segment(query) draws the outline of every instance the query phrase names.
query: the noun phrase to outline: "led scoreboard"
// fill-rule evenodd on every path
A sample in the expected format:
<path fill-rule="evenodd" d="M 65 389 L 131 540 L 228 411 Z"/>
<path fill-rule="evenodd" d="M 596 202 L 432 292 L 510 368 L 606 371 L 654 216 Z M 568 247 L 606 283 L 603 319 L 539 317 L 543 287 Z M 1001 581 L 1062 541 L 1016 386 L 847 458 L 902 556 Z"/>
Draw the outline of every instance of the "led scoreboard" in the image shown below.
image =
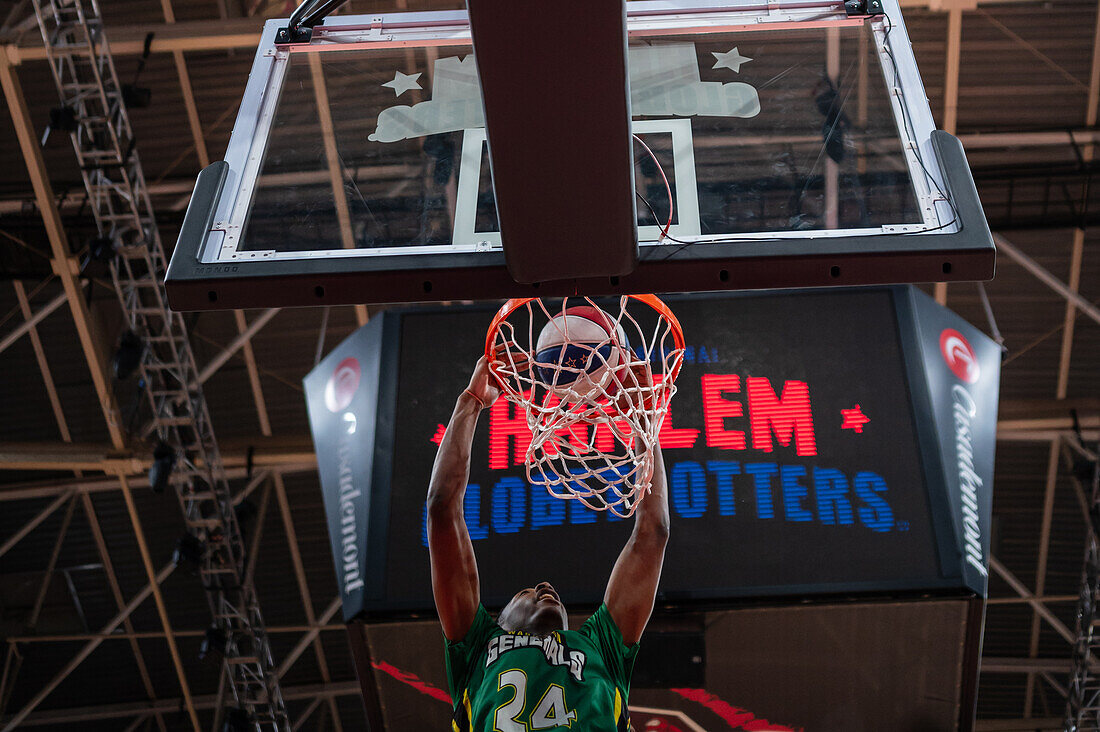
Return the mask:
<path fill-rule="evenodd" d="M 913 288 L 862 289 L 665 297 L 681 322 L 688 346 L 676 394 L 660 435 L 668 478 L 672 530 L 658 603 L 713 602 L 738 598 L 956 589 L 984 593 L 989 541 L 989 511 L 999 358 L 996 344 Z M 424 501 L 435 453 L 456 400 L 482 350 L 492 307 L 387 310 L 343 343 L 305 379 L 337 570 L 344 591 L 346 619 L 363 612 L 413 612 L 432 608 Z M 464 513 L 478 559 L 484 603 L 501 604 L 520 588 L 548 579 L 575 604 L 597 604 L 632 522 L 551 496 L 526 481 L 523 459 L 530 436 L 523 412 L 502 399 L 481 414 L 473 449 Z"/>

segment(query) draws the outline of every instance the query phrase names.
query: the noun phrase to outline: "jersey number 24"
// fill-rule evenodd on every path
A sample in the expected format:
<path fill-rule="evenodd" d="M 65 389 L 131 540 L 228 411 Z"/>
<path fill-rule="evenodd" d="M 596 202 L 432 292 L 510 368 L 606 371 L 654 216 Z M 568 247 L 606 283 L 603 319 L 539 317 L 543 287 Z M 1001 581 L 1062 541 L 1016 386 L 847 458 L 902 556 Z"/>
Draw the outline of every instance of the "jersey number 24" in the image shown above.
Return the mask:
<path fill-rule="evenodd" d="M 568 709 L 564 697 L 564 688 L 552 683 L 542 695 L 528 721 L 520 719 L 526 704 L 527 692 L 527 676 L 522 670 L 512 669 L 500 673 L 498 680 L 498 691 L 502 691 L 507 687 L 511 687 L 514 691 L 512 698 L 496 709 L 494 720 L 494 732 L 524 732 L 571 725 L 576 719 L 576 712 Z"/>

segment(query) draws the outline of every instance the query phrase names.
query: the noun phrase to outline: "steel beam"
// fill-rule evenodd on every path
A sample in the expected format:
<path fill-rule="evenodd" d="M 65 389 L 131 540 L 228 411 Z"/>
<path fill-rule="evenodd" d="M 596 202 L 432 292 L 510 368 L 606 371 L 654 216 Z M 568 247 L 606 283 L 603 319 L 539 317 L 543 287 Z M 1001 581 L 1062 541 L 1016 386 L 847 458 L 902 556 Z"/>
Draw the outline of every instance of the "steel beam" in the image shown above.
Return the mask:
<path fill-rule="evenodd" d="M 190 689 L 171 627 L 166 605 L 158 583 L 143 528 L 134 503 L 131 490 L 125 476 L 117 476 L 137 542 L 143 565 L 150 582 L 150 586 L 161 624 L 166 634 L 165 638 L 181 690 L 182 695 L 194 732 L 202 732 L 196 711 L 191 696 Z"/>
<path fill-rule="evenodd" d="M 99 639 L 92 639 L 65 665 L 61 671 L 18 712 L 1 720 L 4 725 L 0 732 L 9 732 L 20 726 L 40 703 L 59 685 L 103 642 Z M 154 581 L 147 585 L 113 618 L 101 629 L 100 633 L 110 633 L 122 623 L 152 592 L 154 586 L 158 586 L 175 570 L 175 565 L 170 563 L 161 569 L 154 577 Z M 174 712 L 180 708 L 180 702 L 176 699 L 176 705 L 165 711 Z"/>
<path fill-rule="evenodd" d="M 0 547 L 0 557 L 4 556 L 7 552 L 39 525 L 71 497 L 75 488 L 66 488 L 49 504 L 27 522 Z"/>
<path fill-rule="evenodd" d="M 53 577 L 60 552 L 68 533 L 76 503 L 75 499 L 70 499 L 52 551 L 29 616 L 24 624 L 24 632 L 30 633 L 35 630 Z M 21 653 L 14 643 L 9 642 L 7 657 L 5 661 L 3 682 L 0 686 L 0 709 L 5 709 L 21 667 L 26 659 L 26 653 Z"/>
<path fill-rule="evenodd" d="M 3 89 L 16 134 L 35 193 L 36 202 L 44 223 L 52 252 L 54 270 L 61 282 L 76 325 L 82 351 L 87 362 L 112 443 L 116 449 L 121 449 L 126 442 L 118 418 L 119 413 L 106 371 L 106 359 L 102 351 L 102 340 L 94 333 L 91 318 L 87 308 L 82 287 L 76 278 L 77 264 L 71 253 L 42 154 L 19 79 L 7 55 L 0 53 L 0 85 Z"/>
<path fill-rule="evenodd" d="M 44 383 L 58 429 L 63 441 L 67 443 L 73 442 L 51 371 L 39 336 L 36 327 L 32 326 L 28 333 L 39 369 Z M 33 316 L 30 304 L 23 283 L 17 280 L 12 283 L 24 321 L 29 322 Z"/>
<path fill-rule="evenodd" d="M 248 375 L 254 403 L 256 408 L 261 434 L 271 437 L 272 431 L 260 380 L 257 364 L 250 339 L 246 340 L 242 346 L 242 352 Z M 243 311 L 235 309 L 234 318 L 239 334 L 244 334 L 248 329 L 247 321 Z"/>
<path fill-rule="evenodd" d="M 311 625 L 316 625 L 317 621 L 314 610 L 291 511 L 282 476 L 275 474 L 272 479 L 291 555 L 291 560 L 307 622 Z M 313 649 L 323 681 L 327 683 L 331 681 L 331 676 L 319 634 L 313 638 Z M 329 698 L 329 709 L 336 732 L 343 732 L 342 721 L 334 699 Z"/>
<path fill-rule="evenodd" d="M 1074 645 L 1068 689 L 1062 694 L 1067 699 L 1065 726 L 1069 728 L 1084 721 L 1090 715 L 1085 709 L 1095 703 L 1086 698 L 1086 689 L 1095 684 L 1097 674 L 1090 661 L 1094 651 L 1092 636 L 1094 629 L 1088 626 L 1089 621 L 1095 619 L 1095 597 L 1085 597 L 1094 590 L 1091 568 L 1096 558 L 1097 527 L 1092 526 L 1090 499 L 1086 499 L 1082 504 L 1087 528 L 1085 561 L 1082 576 L 1082 597 L 1078 604 L 1077 627 L 1079 638 Z M 1068 392 L 1069 369 L 1075 331 L 1076 313 L 1074 300 L 1067 298 L 1064 319 L 1056 394 L 1059 399 L 1064 399 Z M 1086 125 L 1095 127 L 1100 109 L 1100 4 L 1098 4 L 1094 32 L 1090 76 L 1085 116 Z M 1082 222 L 1074 231 L 1068 287 L 1071 293 L 1078 294 L 1079 290 L 1085 235 Z M 1091 165 L 1096 147 L 1090 142 L 1080 150 L 1081 162 L 1086 166 Z M 1048 470 L 1054 473 L 1058 470 L 1059 457 L 1052 449 Z M 1074 476 L 1073 485 L 1079 498 L 1086 496 L 1083 487 Z M 1086 180 L 1082 189 L 1083 202 L 1087 206 L 1090 182 Z M 1024 716 L 1030 716 L 1031 696 L 1029 692 Z M 1032 648 L 1037 647 L 1037 631 L 1033 626 Z M 1096 501 L 1095 485 L 1091 500 Z M 1071 439 L 1063 444 L 1074 444 Z"/>
<path fill-rule="evenodd" d="M 1051 440 L 1049 451 L 1047 471 L 1044 488 L 1044 500 L 1040 532 L 1038 560 L 1035 583 L 1035 595 L 1042 596 L 1045 591 L 1046 577 L 1049 555 L 1049 549 L 1055 494 L 1057 483 L 1061 438 Z M 1035 658 L 1038 652 L 1041 621 L 1038 612 L 1032 612 L 1029 646 L 1029 657 Z M 1032 717 L 1033 695 L 1036 677 L 1033 671 L 1028 676 L 1025 695 L 1024 717 Z M 1063 360 L 1068 360 L 1068 354 L 1063 351 Z"/>
<path fill-rule="evenodd" d="M 251 322 L 246 329 L 239 333 L 237 337 L 203 367 L 199 373 L 198 379 L 200 383 L 204 383 L 219 369 L 280 311 L 276 308 L 264 311 Z"/>
<path fill-rule="evenodd" d="M 297 732 L 319 706 L 323 702 L 323 697 L 318 697 L 311 702 L 301 713 L 292 726 L 292 732 Z M 330 702 L 335 703 L 335 697 L 329 697 Z"/>
<path fill-rule="evenodd" d="M 76 504 L 75 500 L 69 499 L 59 532 L 45 570 L 43 579 L 29 618 L 25 626 L 27 631 L 32 631 L 36 628 L 40 615 L 58 559 L 62 547 L 67 536 Z"/>
<path fill-rule="evenodd" d="M 211 163 L 203 135 L 188 71 L 182 50 L 175 48 L 172 52 L 179 80 L 192 137 L 201 169 L 206 167 Z M 176 23 L 171 0 L 161 0 L 161 5 L 166 24 L 172 25 Z"/>
<path fill-rule="evenodd" d="M 990 567 L 999 575 L 1045 620 L 1049 623 L 1054 630 L 1071 644 L 1075 642 L 1075 636 L 1043 603 L 1038 600 L 1025 584 L 1021 581 L 996 558 L 990 556 Z"/>
<path fill-rule="evenodd" d="M 1062 724 L 1063 720 L 1059 717 L 1051 717 L 1047 718 L 1021 719 L 980 719 L 975 722 L 974 732 L 1032 732 L 1061 731 L 1063 728 Z"/>
<path fill-rule="evenodd" d="M 28 715 L 21 720 L 23 727 L 43 725 L 59 725 L 107 719 L 124 718 L 155 713 L 178 714 L 182 699 L 161 699 L 155 702 L 131 702 L 42 711 Z M 357 680 L 349 680 L 326 684 L 315 684 L 282 688 L 284 697 L 287 701 L 323 698 L 334 696 L 359 696 L 362 692 Z M 193 697 L 197 709 L 212 709 L 218 701 L 215 694 Z M 0 724 L 10 725 L 13 716 L 0 718 Z"/>
<path fill-rule="evenodd" d="M 166 637 L 163 630 L 155 631 L 119 631 L 108 633 L 81 633 L 26 635 L 12 635 L 5 639 L 13 643 L 39 643 L 62 642 L 67 643 L 93 640 L 123 640 L 162 639 Z M 269 634 L 300 634 L 312 631 L 327 632 L 346 631 L 346 626 L 339 623 L 328 623 L 311 625 L 290 625 L 270 626 L 266 629 Z M 173 637 L 178 638 L 195 638 L 205 636 L 207 629 L 173 629 Z"/>
<path fill-rule="evenodd" d="M 162 53 L 223 50 L 239 48 L 257 48 L 264 19 L 246 18 L 189 21 L 175 23 L 110 26 L 111 50 L 113 57 L 144 54 L 145 37 L 150 33 L 155 33 L 150 49 L 151 53 Z M 46 49 L 36 41 L 41 39 L 27 39 L 28 43 L 17 46 L 8 44 L 1 55 L 5 56 L 14 64 L 30 61 L 41 61 L 47 58 Z"/>
<path fill-rule="evenodd" d="M 112 595 L 119 610 L 123 609 L 125 605 L 124 599 L 98 518 L 90 494 L 82 491 L 81 498 L 85 513 Z M 128 639 L 147 697 L 155 702 L 156 696 L 144 657 L 137 640 L 133 635 L 135 631 L 131 619 L 127 617 L 122 620 L 125 632 L 129 635 Z M 162 714 L 158 713 L 154 715 L 159 728 L 164 732 L 166 728 Z"/>
<path fill-rule="evenodd" d="M 68 479 L 61 481 L 46 481 L 6 485 L 0 488 L 0 501 L 38 499 L 62 495 L 72 490 L 83 492 L 113 492 L 119 490 L 118 481 L 114 479 Z M 282 464 L 272 469 L 284 474 L 311 472 L 316 469 L 315 459 L 303 462 Z M 225 472 L 227 480 L 247 478 L 247 468 L 243 467 L 228 468 Z M 148 487 L 147 477 L 141 477 L 131 480 L 132 487 Z"/>
<path fill-rule="evenodd" d="M 310 646 L 320 631 L 319 628 L 311 630 L 305 634 L 283 660 L 277 671 L 277 676 L 282 677 L 297 660 L 306 648 Z M 318 619 L 318 626 L 326 625 L 342 606 L 342 599 L 338 595 L 330 604 Z"/>
<path fill-rule="evenodd" d="M 1006 254 L 1041 281 L 1079 309 L 1088 317 L 1100 324 L 1100 308 L 1094 305 L 1028 256 L 1000 234 L 994 233 L 993 238 L 999 251 Z"/>
<path fill-rule="evenodd" d="M 32 332 L 37 324 L 60 307 L 66 303 L 67 295 L 63 292 L 52 299 L 36 312 L 28 316 L 24 311 L 24 322 L 15 328 L 0 340 L 0 353 L 2 353 L 25 334 Z"/>

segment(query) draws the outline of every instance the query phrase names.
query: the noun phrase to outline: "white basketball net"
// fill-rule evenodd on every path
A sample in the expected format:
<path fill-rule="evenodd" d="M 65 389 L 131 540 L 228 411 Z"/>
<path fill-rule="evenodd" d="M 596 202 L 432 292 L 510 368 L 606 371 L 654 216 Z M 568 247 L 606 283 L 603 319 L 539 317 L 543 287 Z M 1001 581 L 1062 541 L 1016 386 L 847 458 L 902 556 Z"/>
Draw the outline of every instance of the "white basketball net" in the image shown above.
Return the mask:
<path fill-rule="evenodd" d="M 525 461 L 528 480 L 532 485 L 543 485 L 556 498 L 578 500 L 593 510 L 607 510 L 620 517 L 630 517 L 649 489 L 654 468 L 653 455 L 661 426 L 676 388 L 674 382 L 684 351 L 677 345 L 672 324 L 661 313 L 633 296 L 622 296 L 616 309 L 605 305 L 602 309 L 618 328 L 602 342 L 582 344 L 564 337 L 573 347 L 583 347 L 587 358 L 576 367 L 536 360 L 536 342 L 543 325 L 577 304 L 598 307 L 590 298 L 568 298 L 548 306 L 538 298 L 521 305 L 497 325 L 488 351 L 499 355 L 492 368 L 503 388 L 503 396 L 524 410 L 532 437 Z M 627 311 L 628 304 L 651 309 L 641 319 L 657 323 L 647 329 Z M 628 342 L 619 344 L 621 332 Z"/>

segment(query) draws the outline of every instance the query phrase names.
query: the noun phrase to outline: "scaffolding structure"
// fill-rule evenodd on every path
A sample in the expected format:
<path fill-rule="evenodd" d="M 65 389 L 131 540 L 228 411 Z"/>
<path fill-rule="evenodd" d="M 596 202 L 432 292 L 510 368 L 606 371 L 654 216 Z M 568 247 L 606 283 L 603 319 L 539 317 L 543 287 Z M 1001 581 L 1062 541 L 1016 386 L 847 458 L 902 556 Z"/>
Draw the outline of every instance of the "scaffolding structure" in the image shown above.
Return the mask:
<path fill-rule="evenodd" d="M 189 534 L 179 544 L 177 558 L 195 563 L 211 609 L 213 624 L 206 637 L 205 652 L 225 658 L 222 665 L 239 713 L 261 728 L 289 730 L 289 721 L 248 563 L 249 559 L 203 393 L 200 376 L 182 316 L 168 309 L 163 284 L 167 261 L 153 213 L 132 130 L 96 0 L 32 0 L 61 104 L 50 121 L 70 134 L 99 236 L 91 253 L 108 266 L 128 328 L 122 347 L 134 361 L 140 378 L 142 414 L 148 418 L 139 435 L 155 444 L 156 469 L 164 473 L 177 496 Z"/>
<path fill-rule="evenodd" d="M 1069 732 L 1080 732 L 1100 730 L 1100 674 L 1096 673 L 1095 665 L 1100 656 L 1100 560 L 1100 470 L 1100 465 L 1092 460 L 1089 512 L 1083 573 L 1076 617 L 1076 636 L 1072 651 L 1072 668 L 1067 689 L 1064 731 Z M 1079 464 L 1087 466 L 1087 461 Z"/>

